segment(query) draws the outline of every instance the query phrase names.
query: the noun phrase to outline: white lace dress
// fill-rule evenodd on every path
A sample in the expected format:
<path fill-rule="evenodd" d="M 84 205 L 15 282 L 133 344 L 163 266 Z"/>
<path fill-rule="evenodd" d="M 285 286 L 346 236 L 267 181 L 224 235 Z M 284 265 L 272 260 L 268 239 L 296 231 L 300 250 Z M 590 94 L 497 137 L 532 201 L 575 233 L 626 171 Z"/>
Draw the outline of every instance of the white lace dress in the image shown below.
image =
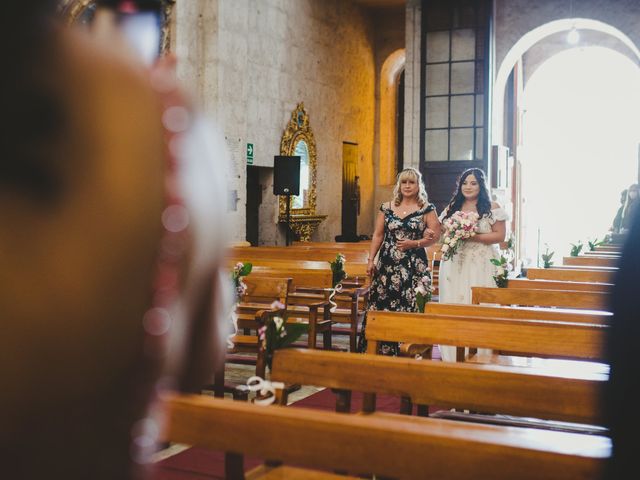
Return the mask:
<path fill-rule="evenodd" d="M 439 303 L 471 304 L 471 286 L 494 287 L 495 283 L 493 279 L 495 272 L 495 266 L 489 261 L 493 258 L 499 258 L 499 250 L 496 244 L 487 245 L 476 242 L 465 242 L 451 259 L 441 262 L 439 273 Z M 493 224 L 497 221 L 503 221 L 508 219 L 508 215 L 504 209 L 498 208 L 491 210 L 491 216 L 484 215 L 478 222 L 478 233 L 491 233 Z M 440 349 L 443 361 L 456 362 L 456 354 L 455 347 L 441 345 Z M 490 352 L 490 350 L 479 349 L 479 353 Z M 441 215 L 440 220 L 446 215 L 446 209 Z"/>

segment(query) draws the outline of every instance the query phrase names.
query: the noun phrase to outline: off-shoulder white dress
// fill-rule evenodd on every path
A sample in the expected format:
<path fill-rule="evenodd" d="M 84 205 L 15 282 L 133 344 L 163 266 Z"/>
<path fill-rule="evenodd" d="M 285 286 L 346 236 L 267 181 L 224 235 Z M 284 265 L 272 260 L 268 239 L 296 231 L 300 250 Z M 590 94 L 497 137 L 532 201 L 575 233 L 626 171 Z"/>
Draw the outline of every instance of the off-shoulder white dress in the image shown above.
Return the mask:
<path fill-rule="evenodd" d="M 493 279 L 495 272 L 495 266 L 489 261 L 493 258 L 499 258 L 499 250 L 497 244 L 484 244 L 477 242 L 465 242 L 451 259 L 441 262 L 439 273 L 439 302 L 444 303 L 471 304 L 471 286 L 494 287 L 495 283 Z M 485 215 L 478 221 L 478 233 L 491 233 L 493 224 L 497 221 L 503 221 L 508 219 L 508 215 L 504 209 L 500 208 L 491 209 L 491 215 Z M 455 347 L 439 346 L 443 361 L 455 361 L 456 357 Z M 446 214 L 446 210 L 441 215 L 441 221 Z M 480 349 L 479 353 L 490 351 Z"/>

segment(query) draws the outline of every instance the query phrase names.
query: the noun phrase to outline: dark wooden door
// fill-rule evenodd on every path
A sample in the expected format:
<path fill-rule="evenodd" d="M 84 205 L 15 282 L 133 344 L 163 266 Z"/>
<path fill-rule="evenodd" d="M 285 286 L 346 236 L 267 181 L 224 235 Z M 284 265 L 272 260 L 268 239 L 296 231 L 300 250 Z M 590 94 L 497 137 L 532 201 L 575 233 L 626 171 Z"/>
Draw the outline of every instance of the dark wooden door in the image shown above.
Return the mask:
<path fill-rule="evenodd" d="M 259 167 L 248 166 L 246 180 L 247 191 L 246 212 L 246 239 L 253 246 L 259 246 L 259 211 L 262 198 L 262 191 L 260 183 Z"/>
<path fill-rule="evenodd" d="M 342 228 L 340 237 L 336 237 L 336 241 L 357 241 L 357 218 L 359 211 L 359 192 L 357 171 L 358 151 L 358 145 L 353 143 L 343 142 L 343 161 L 342 184 Z"/>

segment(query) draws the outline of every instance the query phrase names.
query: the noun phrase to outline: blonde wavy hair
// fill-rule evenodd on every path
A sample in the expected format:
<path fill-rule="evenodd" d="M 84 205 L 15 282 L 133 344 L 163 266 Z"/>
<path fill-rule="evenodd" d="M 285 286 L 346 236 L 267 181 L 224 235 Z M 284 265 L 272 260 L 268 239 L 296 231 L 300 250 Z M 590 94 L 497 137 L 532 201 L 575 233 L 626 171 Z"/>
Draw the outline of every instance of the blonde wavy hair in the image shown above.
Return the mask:
<path fill-rule="evenodd" d="M 401 183 L 406 179 L 414 180 L 418 185 L 419 189 L 417 197 L 418 206 L 421 208 L 428 203 L 428 197 L 421 173 L 416 168 L 406 168 L 397 174 L 397 180 L 393 190 L 393 202 L 395 206 L 399 206 L 403 197 L 401 191 Z"/>

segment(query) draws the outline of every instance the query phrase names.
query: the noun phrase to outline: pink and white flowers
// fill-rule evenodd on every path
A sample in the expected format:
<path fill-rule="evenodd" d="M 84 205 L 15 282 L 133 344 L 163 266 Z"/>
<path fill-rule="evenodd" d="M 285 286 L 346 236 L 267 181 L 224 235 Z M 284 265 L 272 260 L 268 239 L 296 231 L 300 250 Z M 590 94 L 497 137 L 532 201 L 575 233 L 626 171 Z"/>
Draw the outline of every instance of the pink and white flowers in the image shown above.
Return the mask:
<path fill-rule="evenodd" d="M 246 263 L 238 262 L 235 266 L 231 274 L 231 278 L 233 282 L 236 296 L 236 302 L 239 302 L 240 300 L 245 294 L 247 290 L 247 286 L 241 278 L 250 274 L 252 269 L 252 264 L 248 262 Z"/>
<path fill-rule="evenodd" d="M 479 215 L 475 212 L 467 212 L 457 211 L 443 222 L 444 231 L 442 248 L 441 248 L 443 260 L 450 260 L 464 241 L 476 235 L 478 226 Z"/>
<path fill-rule="evenodd" d="M 416 303 L 417 307 L 420 312 L 424 313 L 426 304 L 431 301 L 432 295 L 432 290 L 431 279 L 428 275 L 424 275 L 418 280 L 417 285 L 415 289 L 416 299 Z"/>

